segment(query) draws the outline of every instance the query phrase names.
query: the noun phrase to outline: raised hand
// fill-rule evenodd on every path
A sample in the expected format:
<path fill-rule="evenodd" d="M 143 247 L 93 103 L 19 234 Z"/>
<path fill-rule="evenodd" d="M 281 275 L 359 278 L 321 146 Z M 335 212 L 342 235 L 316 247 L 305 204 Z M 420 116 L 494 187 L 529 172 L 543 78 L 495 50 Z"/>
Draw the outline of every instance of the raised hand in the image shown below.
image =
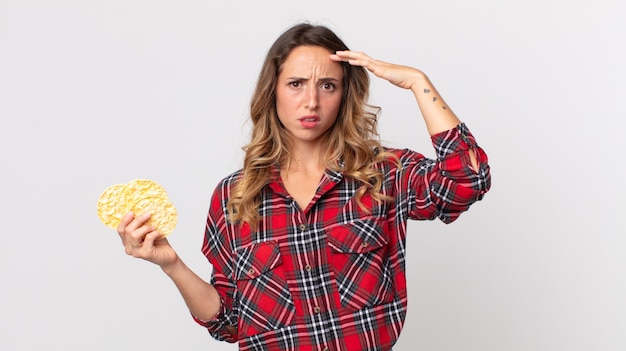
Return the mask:
<path fill-rule="evenodd" d="M 423 72 L 415 68 L 390 63 L 374 59 L 362 52 L 348 51 L 338 51 L 330 56 L 331 60 L 347 62 L 352 65 L 364 67 L 376 76 L 380 78 L 384 79 L 397 86 L 406 89 L 412 89 L 417 81 L 427 79 Z"/>
<path fill-rule="evenodd" d="M 446 103 L 427 76 L 420 70 L 412 67 L 394 64 L 374 59 L 362 52 L 348 51 L 338 51 L 334 54 L 330 54 L 330 59 L 339 62 L 347 62 L 352 65 L 363 67 L 379 78 L 384 79 L 401 88 L 410 89 L 415 97 L 429 132 L 432 135 L 454 128 L 460 121 Z"/>

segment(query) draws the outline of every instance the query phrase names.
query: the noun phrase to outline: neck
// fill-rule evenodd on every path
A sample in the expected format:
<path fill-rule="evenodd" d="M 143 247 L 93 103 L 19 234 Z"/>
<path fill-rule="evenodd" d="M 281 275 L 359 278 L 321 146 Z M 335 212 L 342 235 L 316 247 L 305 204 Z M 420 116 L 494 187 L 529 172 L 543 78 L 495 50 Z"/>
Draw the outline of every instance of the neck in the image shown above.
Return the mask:
<path fill-rule="evenodd" d="M 281 172 L 284 175 L 295 173 L 306 174 L 316 174 L 323 173 L 327 165 L 323 161 L 322 153 L 320 147 L 294 147 L 290 152 L 290 156 L 286 163 L 281 166 Z"/>

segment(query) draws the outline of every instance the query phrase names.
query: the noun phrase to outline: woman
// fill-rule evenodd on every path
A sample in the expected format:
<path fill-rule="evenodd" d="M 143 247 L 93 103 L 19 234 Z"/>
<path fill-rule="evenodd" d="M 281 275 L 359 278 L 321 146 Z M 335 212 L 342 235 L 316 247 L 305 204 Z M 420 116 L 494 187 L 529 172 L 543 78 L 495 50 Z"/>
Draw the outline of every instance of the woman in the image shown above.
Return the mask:
<path fill-rule="evenodd" d="M 252 134 L 242 169 L 223 179 L 217 187 L 211 201 L 202 251 L 213 267 L 211 283 L 204 282 L 186 266 L 161 234 L 145 224 L 150 215 L 125 215 L 118 229 L 127 253 L 158 264 L 178 287 L 193 317 L 217 339 L 239 343 L 240 350 L 389 350 L 398 339 L 406 313 L 405 239 L 407 219 L 453 221 L 489 190 L 490 178 L 486 156 L 466 127 L 448 107 L 424 73 L 416 69 L 375 60 L 362 53 L 352 51 L 328 28 L 305 23 L 294 26 L 281 35 L 269 50 L 251 102 Z M 431 160 L 414 151 L 385 148 L 377 141 L 376 120 L 379 109 L 367 104 L 369 85 L 369 72 L 414 93 L 437 154 L 437 160 Z"/>

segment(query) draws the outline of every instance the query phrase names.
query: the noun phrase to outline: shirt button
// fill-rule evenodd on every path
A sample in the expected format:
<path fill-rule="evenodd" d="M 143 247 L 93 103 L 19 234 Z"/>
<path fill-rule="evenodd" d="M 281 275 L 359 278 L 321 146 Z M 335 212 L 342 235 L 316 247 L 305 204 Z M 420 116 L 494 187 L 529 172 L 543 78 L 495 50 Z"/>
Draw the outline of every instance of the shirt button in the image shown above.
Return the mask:
<path fill-rule="evenodd" d="M 329 347 L 325 347 L 324 346 L 323 351 L 329 351 L 330 350 Z"/>
<path fill-rule="evenodd" d="M 314 306 L 314 312 L 315 314 L 319 314 L 321 310 L 320 307 L 316 306 L 315 308 Z"/>
<path fill-rule="evenodd" d="M 307 225 L 303 223 L 304 224 L 301 224 L 299 225 L 299 229 L 302 231 L 306 230 L 307 226 Z"/>
<path fill-rule="evenodd" d="M 254 275 L 255 273 L 255 269 L 250 269 L 248 272 L 249 275 Z"/>
<path fill-rule="evenodd" d="M 307 264 L 305 267 L 305 269 L 307 272 L 311 272 L 312 268 L 311 266 Z"/>
<path fill-rule="evenodd" d="M 365 248 L 369 246 L 370 245 L 366 242 L 362 242 L 360 246 L 362 247 L 360 248 Z"/>

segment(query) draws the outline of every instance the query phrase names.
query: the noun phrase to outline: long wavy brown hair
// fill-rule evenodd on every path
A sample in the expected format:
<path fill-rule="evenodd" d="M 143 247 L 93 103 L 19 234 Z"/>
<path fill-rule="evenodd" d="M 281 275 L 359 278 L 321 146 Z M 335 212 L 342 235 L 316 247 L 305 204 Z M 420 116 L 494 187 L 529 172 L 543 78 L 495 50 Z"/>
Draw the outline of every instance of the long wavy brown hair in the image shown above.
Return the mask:
<path fill-rule="evenodd" d="M 349 49 L 340 38 L 331 30 L 324 26 L 301 23 L 290 28 L 281 35 L 270 48 L 263 64 L 251 102 L 250 117 L 252 123 L 251 142 L 243 148 L 245 155 L 241 177 L 234 187 L 228 205 L 229 221 L 247 223 L 254 229 L 259 221 L 258 208 L 261 200 L 260 193 L 276 173 L 277 167 L 283 166 L 288 162 L 291 143 L 288 135 L 279 121 L 276 110 L 276 90 L 277 80 L 283 64 L 293 49 L 300 46 L 320 46 L 332 52 Z M 356 194 L 357 202 L 362 206 L 361 198 L 368 191 L 376 202 L 391 200 L 381 193 L 382 175 L 373 165 L 386 159 L 390 155 L 382 150 L 377 130 L 377 117 L 381 108 L 367 104 L 369 93 L 369 74 L 364 68 L 341 62 L 344 76 L 343 81 L 344 91 L 336 122 L 323 136 L 326 147 L 323 159 L 328 169 L 343 172 L 345 176 L 355 179 L 362 184 Z"/>

